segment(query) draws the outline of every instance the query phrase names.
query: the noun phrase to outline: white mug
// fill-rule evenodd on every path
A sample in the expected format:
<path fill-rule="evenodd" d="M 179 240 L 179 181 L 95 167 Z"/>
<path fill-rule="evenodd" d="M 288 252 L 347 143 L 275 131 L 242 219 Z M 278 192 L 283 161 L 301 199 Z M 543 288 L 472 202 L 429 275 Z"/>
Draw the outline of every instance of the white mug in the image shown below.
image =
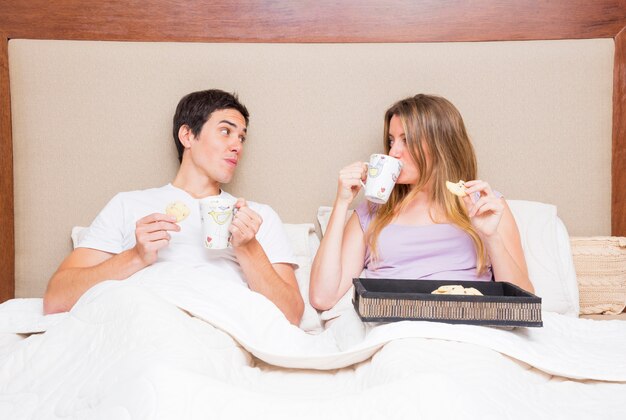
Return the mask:
<path fill-rule="evenodd" d="M 397 180 L 402 169 L 402 162 L 394 157 L 382 154 L 371 154 L 369 163 L 367 163 L 368 169 L 366 182 L 362 185 L 365 189 L 365 195 L 366 199 L 374 203 L 381 204 L 386 203 Z"/>
<path fill-rule="evenodd" d="M 235 205 L 237 200 L 233 198 L 223 198 L 219 197 L 208 197 L 200 200 L 199 202 L 202 225 L 203 239 L 204 246 L 208 249 L 224 249 L 230 247 L 230 235 L 229 228 L 236 210 Z"/>

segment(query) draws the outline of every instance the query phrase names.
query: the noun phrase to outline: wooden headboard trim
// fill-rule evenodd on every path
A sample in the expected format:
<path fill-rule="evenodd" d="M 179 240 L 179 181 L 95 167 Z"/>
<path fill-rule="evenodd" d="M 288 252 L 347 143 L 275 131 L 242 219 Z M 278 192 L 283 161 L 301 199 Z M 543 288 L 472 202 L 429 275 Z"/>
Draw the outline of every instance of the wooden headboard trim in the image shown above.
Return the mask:
<path fill-rule="evenodd" d="M 0 137 L 0 303 L 14 296 L 15 267 L 13 162 L 8 61 L 8 40 L 17 38 L 32 39 L 77 40 L 212 42 L 289 42 L 297 43 L 330 42 L 445 42 L 615 38 L 612 162 L 612 234 L 626 236 L 626 106 L 626 36 L 623 31 L 626 24 L 626 2 L 622 0 L 556 0 L 548 2 L 544 0 L 482 0 L 470 2 L 463 0 L 393 0 L 385 2 L 374 0 L 319 0 L 315 2 L 284 2 L 276 0 L 215 0 L 210 3 L 196 0 L 135 2 L 109 2 L 98 0 L 68 0 L 52 2 L 41 0 L 22 2 L 0 0 Z"/>
<path fill-rule="evenodd" d="M 274 0 L 215 0 L 210 2 L 195 0 L 154 0 L 147 2 L 76 0 L 55 1 L 35 0 L 20 2 L 0 0 L 0 31 L 6 32 L 11 38 L 87 40 L 213 42 L 435 42 L 612 38 L 623 28 L 626 21 L 626 8 L 623 0 L 515 0 L 417 0 L 321 0 L 301 2 Z"/>
<path fill-rule="evenodd" d="M 613 235 L 626 236 L 626 30 L 622 29 L 615 37 L 615 49 L 613 95 L 613 118 L 612 141 L 612 183 L 611 230 Z"/>
<path fill-rule="evenodd" d="M 12 136 L 8 63 L 8 35 L 0 33 L 0 302 L 13 298 L 15 290 L 14 278 L 15 268 L 14 216 L 13 171 L 13 159 Z"/>

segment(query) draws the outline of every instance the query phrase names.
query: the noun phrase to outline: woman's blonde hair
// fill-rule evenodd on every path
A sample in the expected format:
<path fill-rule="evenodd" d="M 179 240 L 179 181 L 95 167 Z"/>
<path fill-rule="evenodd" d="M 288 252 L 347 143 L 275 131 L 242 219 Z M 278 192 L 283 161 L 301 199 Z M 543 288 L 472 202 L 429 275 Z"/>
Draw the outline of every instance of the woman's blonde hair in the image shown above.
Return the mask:
<path fill-rule="evenodd" d="M 397 184 L 393 190 L 387 203 L 380 205 L 377 210 L 370 206 L 370 212 L 376 212 L 365 236 L 374 262 L 378 259 L 377 246 L 379 234 L 393 219 L 427 184 L 432 179 L 432 186 L 430 200 L 449 223 L 456 225 L 469 235 L 474 243 L 477 257 L 477 273 L 483 273 L 487 265 L 487 256 L 485 248 L 477 232 L 472 225 L 460 199 L 447 191 L 445 184 L 446 180 L 452 181 L 477 179 L 477 164 L 474 149 L 468 136 L 461 115 L 454 105 L 443 97 L 419 94 L 396 102 L 386 111 L 384 119 L 384 149 L 386 154 L 390 153 L 389 134 L 390 120 L 396 115 L 401 121 L 406 138 L 407 149 L 419 172 L 419 178 L 414 185 Z M 442 223 L 431 213 L 431 217 L 435 223 Z M 428 154 L 430 164 L 426 163 Z"/>

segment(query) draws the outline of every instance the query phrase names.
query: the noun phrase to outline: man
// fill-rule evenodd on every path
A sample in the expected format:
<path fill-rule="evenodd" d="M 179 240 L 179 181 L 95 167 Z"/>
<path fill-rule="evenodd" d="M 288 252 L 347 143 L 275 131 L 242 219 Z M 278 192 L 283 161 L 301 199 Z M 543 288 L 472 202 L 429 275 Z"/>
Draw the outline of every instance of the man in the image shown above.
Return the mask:
<path fill-rule="evenodd" d="M 46 314 L 68 311 L 88 289 L 104 280 L 122 280 L 158 261 L 172 261 L 206 267 L 227 281 L 243 281 L 251 289 L 264 295 L 278 307 L 292 324 L 298 325 L 302 316 L 304 305 L 296 282 L 293 265 L 296 261 L 279 218 L 269 206 L 238 199 L 236 206 L 238 210 L 230 226 L 231 248 L 226 250 L 208 250 L 203 248 L 198 200 L 210 196 L 233 197 L 221 189 L 221 185 L 231 181 L 243 150 L 249 118 L 248 110 L 231 94 L 218 90 L 207 90 L 189 94 L 180 100 L 174 116 L 173 134 L 181 164 L 175 179 L 169 184 L 159 188 L 121 193 L 115 196 L 95 219 L 76 248 L 62 263 L 50 280 L 44 298 L 44 310 Z M 177 223 L 175 217 L 163 213 L 169 204 L 178 201 L 183 202 L 190 210 L 189 217 Z"/>

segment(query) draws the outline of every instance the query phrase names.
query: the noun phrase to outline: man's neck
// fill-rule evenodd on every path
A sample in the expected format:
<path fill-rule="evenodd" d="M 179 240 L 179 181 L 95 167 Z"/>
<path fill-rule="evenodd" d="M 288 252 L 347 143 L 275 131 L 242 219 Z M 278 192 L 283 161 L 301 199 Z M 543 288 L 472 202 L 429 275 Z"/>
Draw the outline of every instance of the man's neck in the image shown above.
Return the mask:
<path fill-rule="evenodd" d="M 175 187 L 183 190 L 195 198 L 202 198 L 210 196 L 219 195 L 220 193 L 220 184 L 216 181 L 196 173 L 191 174 L 181 166 L 175 178 L 171 184 Z"/>

